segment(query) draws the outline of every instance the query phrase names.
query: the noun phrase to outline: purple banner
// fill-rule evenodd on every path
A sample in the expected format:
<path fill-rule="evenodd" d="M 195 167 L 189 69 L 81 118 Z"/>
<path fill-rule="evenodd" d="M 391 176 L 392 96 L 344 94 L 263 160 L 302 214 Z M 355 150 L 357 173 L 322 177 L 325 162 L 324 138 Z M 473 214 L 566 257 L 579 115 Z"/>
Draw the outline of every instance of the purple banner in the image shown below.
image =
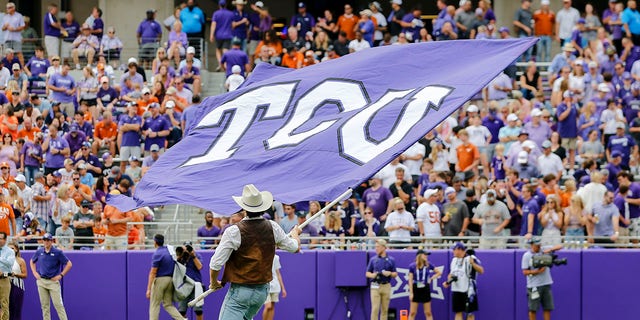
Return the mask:
<path fill-rule="evenodd" d="M 194 120 L 186 137 L 162 156 L 138 184 L 133 198 L 115 197 L 108 202 L 124 210 L 142 206 L 181 203 L 209 209 L 221 214 L 231 214 L 239 209 L 230 196 L 240 194 L 243 185 L 253 183 L 258 189 L 271 191 L 277 200 L 288 203 L 306 200 L 331 200 L 372 175 L 452 113 L 538 40 L 533 38 L 502 40 L 444 41 L 375 48 L 291 72 L 268 68 L 254 77 L 259 81 L 233 92 L 205 99 L 192 116 Z M 465 57 L 454 61 L 450 58 L 463 52 Z"/>

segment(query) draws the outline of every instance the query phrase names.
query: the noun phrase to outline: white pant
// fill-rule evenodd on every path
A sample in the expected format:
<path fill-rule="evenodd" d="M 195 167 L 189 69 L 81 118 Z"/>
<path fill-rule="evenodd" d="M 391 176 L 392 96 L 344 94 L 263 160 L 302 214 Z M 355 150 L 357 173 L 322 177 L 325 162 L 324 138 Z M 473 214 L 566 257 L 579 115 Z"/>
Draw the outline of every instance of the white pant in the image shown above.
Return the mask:
<path fill-rule="evenodd" d="M 51 57 L 55 55 L 59 55 L 60 51 L 60 42 L 59 38 L 51 36 L 45 36 L 44 38 L 46 50 L 49 57 Z"/>

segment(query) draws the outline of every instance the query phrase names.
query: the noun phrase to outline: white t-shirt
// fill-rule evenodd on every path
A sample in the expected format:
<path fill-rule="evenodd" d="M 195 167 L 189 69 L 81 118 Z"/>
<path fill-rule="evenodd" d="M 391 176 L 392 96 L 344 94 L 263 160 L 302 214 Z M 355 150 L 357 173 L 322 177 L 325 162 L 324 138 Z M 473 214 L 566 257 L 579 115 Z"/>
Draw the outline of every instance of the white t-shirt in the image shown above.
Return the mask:
<path fill-rule="evenodd" d="M 556 21 L 559 25 L 559 32 L 558 36 L 562 39 L 566 39 L 571 37 L 574 28 L 580 18 L 580 14 L 578 10 L 572 7 L 567 10 L 563 8 L 558 11 L 556 15 Z"/>
<path fill-rule="evenodd" d="M 602 112 L 600 122 L 605 124 L 605 127 L 603 131 L 604 134 L 615 134 L 617 129 L 616 130 L 617 119 L 623 119 L 624 117 L 622 110 L 616 108 L 615 110 L 606 109 Z"/>
<path fill-rule="evenodd" d="M 426 154 L 426 148 L 422 143 L 416 142 L 408 149 L 404 153 L 405 156 L 411 157 L 415 156 L 419 154 L 423 156 L 421 160 L 412 160 L 406 159 L 403 163 L 408 169 L 410 175 L 421 175 L 420 167 Z"/>
<path fill-rule="evenodd" d="M 485 126 L 480 125 L 476 126 L 467 126 L 466 130 L 469 136 L 469 141 L 473 144 L 479 147 L 487 146 L 487 140 L 491 135 L 490 131 Z"/>
<path fill-rule="evenodd" d="M 242 75 L 236 74 L 232 74 L 225 80 L 225 85 L 228 85 L 228 90 L 229 92 L 234 91 L 245 81 L 245 79 Z"/>
<path fill-rule="evenodd" d="M 277 275 L 277 271 L 282 268 L 281 267 L 279 256 L 276 254 L 273 261 L 272 268 L 272 277 L 273 277 L 270 283 L 269 293 L 279 293 L 281 292 L 281 288 Z"/>
<path fill-rule="evenodd" d="M 404 180 L 410 183 L 412 180 L 412 178 L 407 167 L 400 163 L 394 165 L 390 163 L 379 171 L 377 175 L 382 181 L 382 186 L 388 188 L 390 187 L 390 185 L 396 182 L 395 170 L 400 167 L 404 169 Z"/>
<path fill-rule="evenodd" d="M 354 40 L 350 41 L 348 48 L 353 51 L 356 52 L 361 51 L 359 50 L 367 49 L 371 47 L 368 41 L 364 40 L 360 40 L 362 41 Z"/>
<path fill-rule="evenodd" d="M 443 234 L 441 232 L 440 219 L 441 213 L 439 209 L 435 204 L 430 204 L 425 202 L 420 205 L 416 211 L 416 221 L 423 224 L 424 236 L 429 237 L 439 237 Z"/>
<path fill-rule="evenodd" d="M 385 16 L 380 12 L 377 12 L 373 14 L 373 16 L 377 22 L 377 28 L 375 29 L 379 29 L 387 26 L 387 20 Z M 377 30 L 374 33 L 374 40 L 382 40 L 383 38 L 383 34 L 381 31 Z"/>
<path fill-rule="evenodd" d="M 407 211 L 403 211 L 403 213 L 399 213 L 396 211 L 392 211 L 388 216 L 386 220 L 385 228 L 389 227 L 402 226 L 408 226 L 415 227 L 415 222 L 412 214 Z M 389 239 L 393 241 L 402 241 L 409 242 L 411 241 L 410 237 L 411 235 L 409 230 L 403 229 L 398 229 L 396 230 L 388 231 Z"/>

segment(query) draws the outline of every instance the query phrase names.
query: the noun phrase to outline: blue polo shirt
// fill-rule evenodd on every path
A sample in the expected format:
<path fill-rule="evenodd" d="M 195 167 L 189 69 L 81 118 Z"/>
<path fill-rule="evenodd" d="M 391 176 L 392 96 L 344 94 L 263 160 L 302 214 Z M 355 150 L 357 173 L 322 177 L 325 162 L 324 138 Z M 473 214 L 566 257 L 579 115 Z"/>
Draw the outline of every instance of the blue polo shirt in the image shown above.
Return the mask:
<path fill-rule="evenodd" d="M 369 262 L 367 269 L 368 272 L 375 272 L 379 274 L 377 280 L 378 283 L 383 284 L 389 283 L 391 281 L 391 277 L 387 277 L 382 275 L 383 270 L 394 272 L 396 271 L 396 267 L 394 259 L 388 255 L 384 257 L 376 256 L 372 258 Z"/>
<path fill-rule="evenodd" d="M 174 264 L 175 263 L 166 246 L 162 246 L 157 248 L 152 257 L 152 267 L 157 268 L 156 278 L 157 277 L 173 276 Z"/>
<path fill-rule="evenodd" d="M 61 35 L 60 30 L 56 28 L 53 27 L 52 24 L 58 22 L 58 19 L 53 15 L 49 12 L 45 15 L 43 26 L 44 24 L 44 32 L 45 36 L 60 37 Z"/>
<path fill-rule="evenodd" d="M 243 23 L 238 25 L 234 28 L 232 28 L 232 33 L 233 37 L 236 37 L 243 40 L 247 38 L 247 31 L 248 25 L 245 23 Z M 239 12 L 241 11 L 235 10 L 233 12 L 234 15 L 233 22 L 237 22 L 240 21 L 245 18 L 249 21 L 249 16 L 247 12 L 245 11 Z"/>
<path fill-rule="evenodd" d="M 182 31 L 186 33 L 197 33 L 202 31 L 202 28 L 205 22 L 204 14 L 199 7 L 194 7 L 191 9 L 186 7 L 180 11 L 180 20 L 183 25 Z"/>
<path fill-rule="evenodd" d="M 140 147 L 140 131 L 135 131 L 129 130 L 131 131 L 126 131 L 122 133 L 122 141 L 121 146 L 127 146 Z M 142 124 L 142 120 L 137 114 L 132 117 L 127 114 L 120 116 L 119 127 L 121 127 L 125 124 L 138 124 L 138 125 Z"/>
<path fill-rule="evenodd" d="M 50 279 L 60 274 L 62 268 L 66 265 L 69 260 L 68 259 L 61 250 L 52 246 L 50 251 L 46 252 L 44 247 L 39 247 L 33 256 L 31 260 L 36 264 L 36 270 L 42 278 L 46 279 Z"/>

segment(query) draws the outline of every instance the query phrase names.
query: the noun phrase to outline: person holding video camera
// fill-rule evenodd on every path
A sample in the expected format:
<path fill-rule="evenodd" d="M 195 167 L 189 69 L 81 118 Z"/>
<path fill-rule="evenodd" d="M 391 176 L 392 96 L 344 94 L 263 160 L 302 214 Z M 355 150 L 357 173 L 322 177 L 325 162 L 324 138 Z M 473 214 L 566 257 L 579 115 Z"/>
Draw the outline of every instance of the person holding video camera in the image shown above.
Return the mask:
<path fill-rule="evenodd" d="M 541 238 L 536 236 L 527 241 L 531 246 L 530 250 L 524 253 L 521 264 L 521 269 L 526 277 L 528 298 L 529 319 L 535 320 L 537 311 L 541 304 L 543 309 L 543 319 L 550 320 L 551 312 L 554 308 L 554 303 L 551 288 L 553 282 L 550 271 L 550 267 L 554 265 L 566 264 L 566 260 L 557 260 L 552 253 L 562 248 L 562 246 L 558 245 L 542 250 L 541 245 Z"/>
<path fill-rule="evenodd" d="M 451 285 L 452 295 L 452 309 L 455 314 L 455 320 L 463 320 L 463 313 L 467 313 L 466 320 L 473 320 L 475 317 L 473 313 L 478 310 L 478 306 L 476 276 L 477 273 L 484 274 L 484 268 L 479 264 L 479 260 L 475 257 L 475 253 L 472 249 L 466 250 L 465 245 L 461 242 L 457 242 L 453 248 L 454 257 L 451 262 L 450 267 L 450 272 L 446 281 L 443 285 L 446 289 Z"/>
<path fill-rule="evenodd" d="M 190 241 L 186 241 L 183 246 L 177 246 L 175 250 L 177 259 L 178 262 L 186 266 L 186 275 L 197 283 L 190 295 L 185 299 L 180 301 L 179 304 L 178 310 L 182 316 L 186 317 L 187 311 L 187 303 L 192 300 L 203 291 L 197 289 L 198 284 L 202 289 L 202 277 L 200 271 L 203 267 L 200 254 L 196 253 Z M 197 320 L 202 320 L 203 316 L 202 305 L 196 304 L 193 308 Z"/>

